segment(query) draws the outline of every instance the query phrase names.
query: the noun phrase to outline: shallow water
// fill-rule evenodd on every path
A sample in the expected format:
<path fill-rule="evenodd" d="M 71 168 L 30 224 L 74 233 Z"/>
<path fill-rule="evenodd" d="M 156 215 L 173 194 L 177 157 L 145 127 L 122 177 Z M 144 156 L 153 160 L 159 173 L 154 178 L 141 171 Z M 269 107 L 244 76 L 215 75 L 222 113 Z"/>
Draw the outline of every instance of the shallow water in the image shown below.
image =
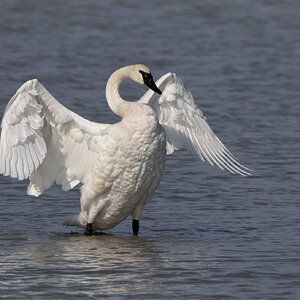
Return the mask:
<path fill-rule="evenodd" d="M 2 0 L 0 6 L 0 110 L 2 114 L 9 99 L 21 84 L 30 78 L 39 78 L 49 91 L 65 105 L 88 119 L 105 123 L 119 120 L 108 109 L 104 96 L 105 83 L 111 72 L 122 66 L 139 62 L 149 65 L 156 79 L 168 71 L 177 73 L 184 81 L 193 94 L 198 105 L 206 115 L 209 123 L 219 137 L 239 159 L 256 170 L 252 178 L 235 176 L 198 161 L 186 152 L 179 152 L 168 158 L 164 177 L 152 200 L 144 209 L 139 238 L 131 238 L 131 219 L 127 220 L 104 234 L 86 237 L 80 229 L 61 226 L 63 221 L 79 211 L 79 188 L 63 193 L 57 185 L 36 199 L 26 195 L 27 183 L 0 176 L 0 183 L 0 297 L 55 299 L 119 298 L 166 299 L 182 298 L 209 299 L 300 299 L 300 253 L 299 242 L 300 224 L 299 183 L 300 173 L 299 156 L 300 152 L 299 111 L 300 4 L 295 1 L 246 0 L 204 1 L 84 1 L 26 1 Z M 121 88 L 122 96 L 135 101 L 146 90 L 130 82 L 125 82 Z"/>

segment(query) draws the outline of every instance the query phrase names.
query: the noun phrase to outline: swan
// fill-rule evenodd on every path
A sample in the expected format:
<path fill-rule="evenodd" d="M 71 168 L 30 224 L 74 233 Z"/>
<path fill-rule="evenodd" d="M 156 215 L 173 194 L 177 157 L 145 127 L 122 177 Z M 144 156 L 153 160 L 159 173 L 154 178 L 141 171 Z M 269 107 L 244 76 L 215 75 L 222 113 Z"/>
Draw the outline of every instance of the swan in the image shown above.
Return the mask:
<path fill-rule="evenodd" d="M 79 214 L 65 222 L 65 225 L 82 227 L 89 236 L 95 230 L 104 230 L 112 228 L 131 215 L 133 235 L 138 236 L 139 222 L 143 208 L 150 200 L 161 179 L 164 170 L 166 154 L 170 154 L 177 150 L 186 149 L 197 157 L 219 167 L 244 176 L 249 176 L 251 170 L 238 161 L 227 149 L 217 137 L 209 126 L 203 114 L 196 106 L 193 97 L 180 78 L 172 73 L 167 73 L 155 83 L 148 67 L 140 63 L 118 69 L 109 78 L 106 87 L 106 99 L 111 110 L 122 118 L 117 124 L 105 124 L 88 121 L 60 104 L 43 86 L 37 79 L 29 80 L 20 87 L 8 103 L 1 123 L 0 160 L 0 173 L 21 180 L 29 178 L 28 194 L 38 197 L 55 183 L 61 185 L 64 191 L 69 190 L 78 184 L 82 183 L 80 200 L 81 210 Z M 146 85 L 149 89 L 139 101 L 130 103 L 119 96 L 119 87 L 123 80 L 129 78 L 137 83 Z"/>

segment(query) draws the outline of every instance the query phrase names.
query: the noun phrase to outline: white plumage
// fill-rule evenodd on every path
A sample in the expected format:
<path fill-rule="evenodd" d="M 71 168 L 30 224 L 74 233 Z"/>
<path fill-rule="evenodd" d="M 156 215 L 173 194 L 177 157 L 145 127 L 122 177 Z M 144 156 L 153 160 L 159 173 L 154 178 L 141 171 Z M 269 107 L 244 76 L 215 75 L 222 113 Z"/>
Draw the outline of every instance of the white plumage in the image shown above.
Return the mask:
<path fill-rule="evenodd" d="M 226 169 L 232 173 L 236 173 L 245 176 L 250 175 L 250 169 L 246 167 L 237 160 L 222 143 L 214 133 L 206 121 L 206 119 L 201 110 L 199 110 L 195 104 L 192 94 L 185 87 L 181 79 L 177 77 L 175 73 L 168 73 L 161 77 L 156 83 L 159 88 L 164 91 L 162 95 L 155 94 L 149 90 L 138 102 L 150 105 L 155 111 L 158 117 L 159 122 L 165 130 L 167 142 L 167 154 L 171 154 L 176 150 L 186 149 L 196 157 L 202 160 L 206 160 L 212 165 L 216 165 L 223 170 Z"/>
<path fill-rule="evenodd" d="M 22 85 L 9 102 L 3 115 L 0 151 L 0 173 L 21 180 L 29 178 L 30 182 L 27 191 L 29 195 L 38 196 L 55 183 L 62 185 L 62 190 L 69 190 L 79 183 L 83 184 L 81 191 L 81 213 L 65 224 L 85 227 L 90 223 L 94 229 L 107 229 L 115 226 L 131 214 L 134 220 L 139 220 L 144 205 L 150 200 L 155 189 L 158 185 L 163 172 L 166 152 L 170 155 L 175 150 L 186 149 L 197 157 L 219 167 L 244 176 L 249 175 L 249 169 L 236 160 L 211 130 L 203 114 L 196 106 L 191 94 L 176 75 L 169 73 L 161 77 L 155 85 L 150 74 L 149 68 L 143 65 L 134 65 L 119 69 L 109 78 L 106 89 L 106 97 L 111 110 L 123 118 L 120 122 L 112 125 L 90 122 L 64 107 L 45 89 L 37 79 L 31 80 Z M 121 98 L 118 91 L 120 83 L 128 77 L 140 84 L 145 84 L 158 93 L 149 90 L 138 102 L 127 102 Z M 161 96 L 159 89 L 163 91 Z"/>

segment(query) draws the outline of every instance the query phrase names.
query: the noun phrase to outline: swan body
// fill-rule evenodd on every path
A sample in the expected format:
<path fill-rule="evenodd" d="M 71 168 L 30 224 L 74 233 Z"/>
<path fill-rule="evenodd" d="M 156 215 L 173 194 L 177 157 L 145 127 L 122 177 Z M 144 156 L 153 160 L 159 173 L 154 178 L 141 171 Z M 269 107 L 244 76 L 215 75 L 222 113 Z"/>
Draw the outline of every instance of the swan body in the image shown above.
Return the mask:
<path fill-rule="evenodd" d="M 65 221 L 66 225 L 83 227 L 91 234 L 94 229 L 105 230 L 115 226 L 131 214 L 133 219 L 133 232 L 137 236 L 139 226 L 138 222 L 144 206 L 152 197 L 154 191 L 159 184 L 164 168 L 166 154 L 170 154 L 175 150 L 186 149 L 199 158 L 219 167 L 244 176 L 250 175 L 249 170 L 231 154 L 214 134 L 202 113 L 196 106 L 192 96 L 175 74 L 168 73 L 158 80 L 155 85 L 148 66 L 138 64 L 122 68 L 113 73 L 107 82 L 106 91 L 107 102 L 112 111 L 121 117 L 121 121 L 115 124 L 104 124 L 88 121 L 61 105 L 36 79 L 25 82 L 8 103 L 3 117 L 0 147 L 0 173 L 22 180 L 28 177 L 30 181 L 27 191 L 29 195 L 38 196 L 55 183 L 62 185 L 62 190 L 68 190 L 81 182 L 81 212 L 72 219 Z M 138 102 L 128 102 L 121 98 L 118 91 L 120 83 L 127 77 L 138 83 L 147 85 L 151 89 Z"/>

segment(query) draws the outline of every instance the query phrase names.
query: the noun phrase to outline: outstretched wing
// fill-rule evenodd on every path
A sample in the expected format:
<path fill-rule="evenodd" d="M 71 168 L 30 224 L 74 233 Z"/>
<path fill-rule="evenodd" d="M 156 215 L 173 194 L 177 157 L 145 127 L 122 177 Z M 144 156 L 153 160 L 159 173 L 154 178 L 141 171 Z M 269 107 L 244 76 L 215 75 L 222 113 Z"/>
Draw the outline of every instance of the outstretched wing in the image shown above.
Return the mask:
<path fill-rule="evenodd" d="M 61 184 L 63 190 L 71 189 L 80 182 L 84 182 L 98 153 L 107 133 L 108 124 L 103 124 L 91 122 L 81 117 L 60 104 L 42 85 L 38 80 L 34 79 L 23 84 L 9 102 L 6 108 L 1 125 L 2 129 L 0 145 L 0 173 L 21 180 L 29 178 L 30 182 L 27 192 L 31 195 L 38 196 L 46 189 L 51 187 L 54 183 Z"/>
<path fill-rule="evenodd" d="M 181 79 L 171 72 L 161 77 L 156 83 L 157 87 L 163 92 L 161 96 L 149 90 L 138 102 L 150 105 L 156 112 L 160 123 L 163 127 L 165 131 L 167 140 L 167 153 L 170 154 L 175 150 L 186 149 L 197 157 L 203 160 L 205 159 L 212 165 L 216 165 L 222 169 L 226 169 L 233 173 L 237 173 L 244 176 L 250 175 L 249 171 L 251 171 L 236 159 L 222 143 L 214 133 L 208 124 L 203 114 L 196 106 L 192 94 L 185 87 Z"/>

